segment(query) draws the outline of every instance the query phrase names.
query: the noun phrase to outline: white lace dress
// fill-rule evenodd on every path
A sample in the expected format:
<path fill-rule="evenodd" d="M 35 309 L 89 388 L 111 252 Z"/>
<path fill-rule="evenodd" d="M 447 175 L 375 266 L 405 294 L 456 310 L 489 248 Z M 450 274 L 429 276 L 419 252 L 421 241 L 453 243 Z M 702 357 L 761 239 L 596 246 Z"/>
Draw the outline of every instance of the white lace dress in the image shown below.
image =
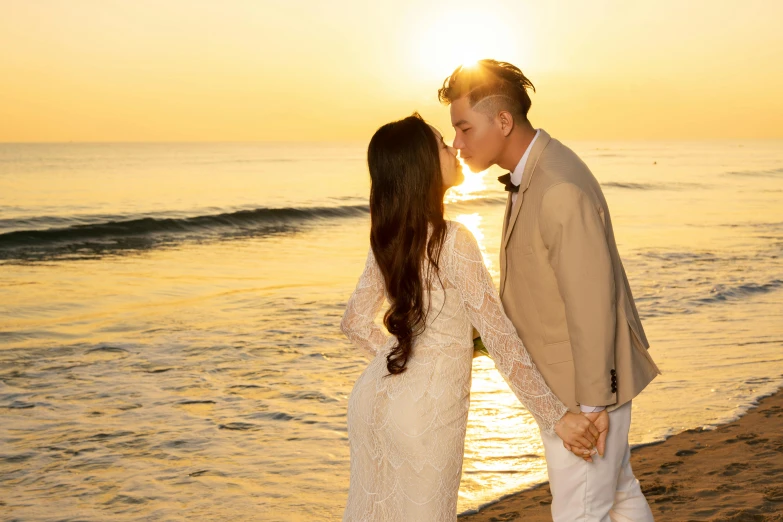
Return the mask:
<path fill-rule="evenodd" d="M 550 432 L 567 409 L 550 390 L 533 364 L 514 327 L 503 311 L 502 305 L 475 238 L 466 228 L 455 222 L 448 222 L 448 229 L 439 264 L 441 285 L 436 276 L 430 291 L 432 304 L 423 333 L 415 339 L 406 371 L 397 375 L 388 375 L 385 358 L 397 340 L 387 335 L 374 321 L 386 297 L 383 279 L 371 249 L 356 289 L 350 298 L 340 326 L 347 337 L 371 356 L 372 360 L 356 382 L 348 402 L 348 430 L 350 449 L 350 488 L 343 521 L 381 521 L 428 522 L 456 520 L 456 510 L 469 405 L 473 351 L 472 326 L 476 327 L 497 367 L 517 397 L 529 410 L 543 431 Z"/>

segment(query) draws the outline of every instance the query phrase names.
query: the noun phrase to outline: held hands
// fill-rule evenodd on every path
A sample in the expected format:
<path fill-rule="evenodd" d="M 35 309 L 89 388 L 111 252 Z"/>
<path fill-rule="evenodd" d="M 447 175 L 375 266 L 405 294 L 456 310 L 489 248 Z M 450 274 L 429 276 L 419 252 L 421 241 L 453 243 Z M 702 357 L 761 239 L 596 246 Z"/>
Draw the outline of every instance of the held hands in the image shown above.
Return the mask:
<path fill-rule="evenodd" d="M 593 427 L 597 429 L 599 433 L 597 440 L 596 447 L 598 454 L 603 457 L 605 451 L 605 447 L 609 426 L 609 417 L 607 411 L 603 411 L 594 413 L 585 413 L 581 414 L 591 422 Z M 595 454 L 595 450 L 589 449 L 588 453 L 585 453 L 585 448 L 574 444 L 570 444 L 564 439 L 564 448 L 588 462 L 592 462 L 591 456 Z"/>
<path fill-rule="evenodd" d="M 586 415 L 573 413 L 569 411 L 557 422 L 554 428 L 556 433 L 563 441 L 565 447 L 576 455 L 592 463 L 591 456 L 600 436 L 600 431 Z"/>

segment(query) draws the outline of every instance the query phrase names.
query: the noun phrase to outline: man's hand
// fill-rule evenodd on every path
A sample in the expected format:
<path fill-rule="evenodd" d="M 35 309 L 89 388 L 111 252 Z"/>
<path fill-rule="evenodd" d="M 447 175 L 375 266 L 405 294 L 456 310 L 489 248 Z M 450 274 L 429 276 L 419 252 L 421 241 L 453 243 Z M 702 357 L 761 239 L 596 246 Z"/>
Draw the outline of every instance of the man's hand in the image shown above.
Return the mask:
<path fill-rule="evenodd" d="M 609 417 L 608 413 L 605 409 L 600 412 L 594 413 L 586 413 L 584 414 L 594 425 L 598 429 L 599 435 L 597 445 L 598 454 L 603 457 L 605 452 L 606 440 L 609 428 Z"/>
<path fill-rule="evenodd" d="M 605 450 L 606 440 L 609 427 L 609 417 L 606 409 L 600 412 L 592 413 L 583 413 L 581 414 L 591 421 L 599 433 L 596 446 L 598 454 L 603 457 Z M 564 447 L 569 451 L 588 462 L 592 462 L 592 455 L 596 452 L 592 451 L 589 455 L 584 455 L 584 448 L 575 446 L 564 440 Z"/>

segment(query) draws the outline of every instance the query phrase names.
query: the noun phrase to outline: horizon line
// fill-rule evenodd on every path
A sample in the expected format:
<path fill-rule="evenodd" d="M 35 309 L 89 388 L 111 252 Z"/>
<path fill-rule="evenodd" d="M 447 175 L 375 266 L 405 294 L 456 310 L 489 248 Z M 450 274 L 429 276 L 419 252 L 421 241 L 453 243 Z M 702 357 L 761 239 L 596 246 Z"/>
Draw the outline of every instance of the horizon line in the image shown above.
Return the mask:
<path fill-rule="evenodd" d="M 289 144 L 364 144 L 369 143 L 369 139 L 322 140 L 115 140 L 105 140 L 97 141 L 89 140 L 15 141 L 0 141 L 0 145 L 82 145 L 137 144 L 277 144 L 285 145 Z M 783 136 L 779 137 L 759 138 L 728 137 L 722 138 L 674 138 L 670 139 L 654 138 L 556 138 L 565 141 L 572 141 L 587 142 L 591 141 L 612 142 L 676 142 L 680 143 L 695 142 L 735 142 L 739 141 L 752 142 L 768 142 L 783 141 Z"/>

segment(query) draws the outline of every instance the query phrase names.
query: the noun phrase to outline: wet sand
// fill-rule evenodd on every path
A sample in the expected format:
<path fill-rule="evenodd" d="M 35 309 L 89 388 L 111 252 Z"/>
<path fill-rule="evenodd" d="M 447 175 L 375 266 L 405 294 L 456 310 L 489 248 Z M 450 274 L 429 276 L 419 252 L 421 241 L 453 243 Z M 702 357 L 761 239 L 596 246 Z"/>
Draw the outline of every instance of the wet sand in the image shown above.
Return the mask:
<path fill-rule="evenodd" d="M 712 430 L 689 430 L 669 438 L 664 442 L 638 448 L 632 451 L 632 465 L 657 521 L 687 522 L 692 521 L 755 522 L 783 521 L 783 390 L 761 400 L 758 405 L 737 421 Z M 551 521 L 550 507 L 551 496 L 547 483 L 534 489 L 516 493 L 482 509 L 477 513 L 460 517 L 460 522 L 493 522 L 523 520 L 527 522 Z"/>

